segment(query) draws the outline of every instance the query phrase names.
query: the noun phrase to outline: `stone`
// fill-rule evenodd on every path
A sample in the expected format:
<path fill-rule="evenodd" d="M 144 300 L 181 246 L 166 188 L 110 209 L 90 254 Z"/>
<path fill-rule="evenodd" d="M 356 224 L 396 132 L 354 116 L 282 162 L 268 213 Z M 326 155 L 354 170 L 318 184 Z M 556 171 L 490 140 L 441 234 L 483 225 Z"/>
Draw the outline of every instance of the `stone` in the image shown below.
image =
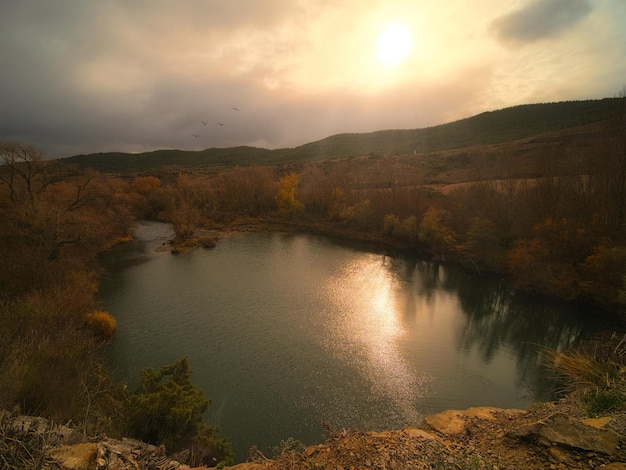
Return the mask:
<path fill-rule="evenodd" d="M 241 463 L 233 466 L 225 467 L 225 470 L 260 470 L 264 468 L 264 465 L 258 463 L 248 462 L 246 463 Z"/>
<path fill-rule="evenodd" d="M 406 435 L 411 438 L 417 439 L 432 440 L 438 439 L 433 435 L 424 430 L 412 427 L 410 427 L 403 430 Z"/>
<path fill-rule="evenodd" d="M 55 445 L 72 441 L 76 443 L 80 441 L 79 433 L 66 426 L 54 423 L 43 417 L 26 416 L 22 415 L 11 419 L 11 429 L 15 431 L 31 433 L 35 433 L 44 436 L 48 445 Z"/>
<path fill-rule="evenodd" d="M 427 425 L 441 434 L 446 435 L 453 435 L 465 432 L 466 428 L 466 423 L 462 412 L 457 410 L 448 410 L 437 414 L 428 416 L 424 420 Z"/>
<path fill-rule="evenodd" d="M 612 421 L 612 417 L 602 417 L 600 418 L 589 418 L 581 420 L 584 424 L 600 429 L 606 427 L 606 425 Z"/>
<path fill-rule="evenodd" d="M 491 407 L 471 407 L 464 411 L 458 410 L 449 410 L 424 418 L 424 422 L 431 428 L 443 435 L 451 436 L 463 433 L 467 431 L 467 421 L 470 419 L 476 419 L 490 421 L 496 421 L 495 413 L 503 413 L 510 418 L 526 413 L 524 410 L 512 409 L 503 409 Z"/>
<path fill-rule="evenodd" d="M 464 412 L 465 418 L 474 418 L 492 421 L 496 419 L 494 416 L 495 413 L 502 410 L 497 408 L 489 407 L 471 407 Z"/>
<path fill-rule="evenodd" d="M 596 428 L 583 423 L 562 413 L 557 413 L 538 422 L 521 427 L 508 433 L 508 437 L 520 439 L 530 439 L 548 445 L 552 443 L 567 447 L 610 455 L 614 454 L 619 444 L 619 436 L 614 432 L 609 430 Z"/>
<path fill-rule="evenodd" d="M 53 449 L 49 452 L 49 456 L 58 464 L 61 469 L 66 470 L 85 470 L 93 468 L 94 464 L 96 461 L 98 453 L 98 446 L 94 443 L 84 443 L 70 446 L 63 446 Z"/>

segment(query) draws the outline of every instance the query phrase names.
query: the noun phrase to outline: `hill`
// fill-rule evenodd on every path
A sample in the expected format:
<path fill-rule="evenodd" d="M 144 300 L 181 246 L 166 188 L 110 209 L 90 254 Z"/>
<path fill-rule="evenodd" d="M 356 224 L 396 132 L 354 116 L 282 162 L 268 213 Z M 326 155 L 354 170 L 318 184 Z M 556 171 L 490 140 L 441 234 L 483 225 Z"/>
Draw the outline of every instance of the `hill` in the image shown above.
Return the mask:
<path fill-rule="evenodd" d="M 233 166 L 288 164 L 375 154 L 422 154 L 482 145 L 491 145 L 534 136 L 606 120 L 624 112 L 623 99 L 607 98 L 600 100 L 572 101 L 566 102 L 522 105 L 484 113 L 454 122 L 421 129 L 407 129 L 385 130 L 367 133 L 349 133 L 339 134 L 293 148 L 272 150 L 245 146 L 226 148 L 210 148 L 199 151 L 161 150 L 134 154 L 115 152 L 78 155 L 62 159 L 67 163 L 75 164 L 79 167 L 90 167 L 105 173 L 139 173 L 154 170 L 176 170 L 187 169 L 216 171 Z"/>
<path fill-rule="evenodd" d="M 293 151 L 302 159 L 311 159 L 366 155 L 370 153 L 427 153 L 473 146 L 496 144 L 583 125 L 608 119 L 623 111 L 623 102 L 619 99 L 595 100 L 523 105 L 487 112 L 461 120 L 428 128 L 412 130 L 389 130 L 360 134 L 340 134 L 298 147 Z"/>

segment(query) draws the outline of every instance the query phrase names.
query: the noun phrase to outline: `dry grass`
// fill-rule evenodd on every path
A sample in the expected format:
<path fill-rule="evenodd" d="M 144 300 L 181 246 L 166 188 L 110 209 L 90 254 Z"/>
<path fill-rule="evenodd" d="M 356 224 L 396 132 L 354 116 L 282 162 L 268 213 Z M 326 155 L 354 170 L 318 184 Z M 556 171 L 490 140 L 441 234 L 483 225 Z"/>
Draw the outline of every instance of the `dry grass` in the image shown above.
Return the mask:
<path fill-rule="evenodd" d="M 544 353 L 544 362 L 556 372 L 563 384 L 562 392 L 569 394 L 577 394 L 587 403 L 590 412 L 594 413 L 625 408 L 626 404 L 626 387 L 624 369 L 620 363 L 607 357 L 598 358 L 588 352 L 574 351 L 549 351 Z"/>
<path fill-rule="evenodd" d="M 50 430 L 46 429 L 42 430 L 22 429 L 16 426 L 8 412 L 0 411 L 0 468 L 12 469 L 10 468 L 37 469 L 43 468 L 47 463 L 46 450 L 50 436 Z"/>
<path fill-rule="evenodd" d="M 101 311 L 97 311 L 88 315 L 87 320 L 88 326 L 98 335 L 108 340 L 112 337 L 116 329 L 116 319 L 107 312 Z"/>

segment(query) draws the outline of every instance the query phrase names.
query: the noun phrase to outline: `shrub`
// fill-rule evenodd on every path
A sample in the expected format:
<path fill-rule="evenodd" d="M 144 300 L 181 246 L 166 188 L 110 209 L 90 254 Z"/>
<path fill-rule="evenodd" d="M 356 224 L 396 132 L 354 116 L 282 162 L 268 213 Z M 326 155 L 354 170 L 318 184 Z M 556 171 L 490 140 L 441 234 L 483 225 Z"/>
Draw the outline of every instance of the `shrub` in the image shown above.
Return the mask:
<path fill-rule="evenodd" d="M 128 413 L 130 424 L 130 431 L 135 438 L 157 445 L 163 444 L 169 453 L 189 449 L 194 461 L 190 464 L 216 465 L 221 462 L 230 463 L 232 459 L 231 445 L 225 440 L 218 437 L 219 429 L 203 422 L 202 414 L 208 410 L 210 403 L 205 397 L 203 391 L 190 381 L 189 359 L 185 357 L 176 363 L 162 367 L 160 370 L 149 369 L 142 371 L 142 378 L 136 391 L 129 396 Z"/>
<path fill-rule="evenodd" d="M 88 326 L 94 331 L 94 333 L 108 340 L 112 337 L 116 329 L 116 320 L 107 312 L 101 311 L 97 311 L 88 315 L 87 322 Z"/>

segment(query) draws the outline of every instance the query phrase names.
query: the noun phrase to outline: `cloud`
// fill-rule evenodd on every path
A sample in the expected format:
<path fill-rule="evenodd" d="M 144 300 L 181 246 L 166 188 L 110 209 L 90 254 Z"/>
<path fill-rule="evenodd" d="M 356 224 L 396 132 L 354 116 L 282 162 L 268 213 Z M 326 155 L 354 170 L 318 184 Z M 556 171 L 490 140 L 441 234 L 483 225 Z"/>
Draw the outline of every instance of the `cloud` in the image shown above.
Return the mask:
<path fill-rule="evenodd" d="M 557 37 L 580 22 L 593 10 L 589 0 L 536 0 L 522 8 L 498 18 L 492 23 L 492 30 L 501 41 L 507 43 L 531 43 L 546 39 Z"/>
<path fill-rule="evenodd" d="M 515 2 L 499 0 L 420 2 L 413 0 L 249 0 L 226 2 L 222 0 L 110 0 L 106 2 L 63 0 L 0 2 L 0 141 L 17 140 L 38 146 L 46 155 L 59 156 L 102 151 L 143 151 L 163 148 L 198 149 L 252 144 L 272 148 L 299 145 L 337 133 L 431 126 L 491 109 L 528 102 L 594 98 L 612 95 L 623 85 L 626 11 L 625 0 L 520 0 Z M 412 55 L 397 67 L 383 67 L 376 59 L 376 41 L 381 28 L 389 21 L 401 21 L 411 30 L 415 45 Z M 503 49 L 494 39 L 494 35 L 503 42 L 525 44 L 529 47 Z M 512 13 L 506 6 L 513 3 L 527 6 Z"/>

